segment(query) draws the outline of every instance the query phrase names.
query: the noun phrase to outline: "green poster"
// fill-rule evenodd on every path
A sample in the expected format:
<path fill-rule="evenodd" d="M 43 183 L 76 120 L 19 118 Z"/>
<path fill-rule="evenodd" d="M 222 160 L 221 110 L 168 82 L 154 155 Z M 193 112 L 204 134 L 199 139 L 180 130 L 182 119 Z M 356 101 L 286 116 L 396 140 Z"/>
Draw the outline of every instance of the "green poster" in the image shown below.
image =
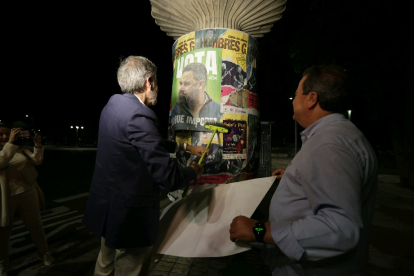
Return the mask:
<path fill-rule="evenodd" d="M 219 122 L 221 117 L 220 109 L 221 95 L 221 55 L 222 49 L 216 48 L 205 48 L 187 52 L 175 59 L 171 103 L 170 120 L 169 122 L 172 130 L 190 130 L 205 131 L 204 124 L 208 121 L 215 121 Z"/>

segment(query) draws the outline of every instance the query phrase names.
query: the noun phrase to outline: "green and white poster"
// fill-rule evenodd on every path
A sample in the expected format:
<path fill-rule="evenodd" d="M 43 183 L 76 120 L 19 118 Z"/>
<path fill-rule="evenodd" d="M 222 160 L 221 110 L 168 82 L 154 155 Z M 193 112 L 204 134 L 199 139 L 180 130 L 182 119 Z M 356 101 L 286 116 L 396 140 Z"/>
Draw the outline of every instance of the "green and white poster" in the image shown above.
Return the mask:
<path fill-rule="evenodd" d="M 171 101 L 171 106 L 169 122 L 172 131 L 179 130 L 190 130 L 205 131 L 204 125 L 206 121 L 215 121 L 219 122 L 221 117 L 220 109 L 221 95 L 221 55 L 222 49 L 208 48 L 195 50 L 184 53 L 175 60 Z"/>

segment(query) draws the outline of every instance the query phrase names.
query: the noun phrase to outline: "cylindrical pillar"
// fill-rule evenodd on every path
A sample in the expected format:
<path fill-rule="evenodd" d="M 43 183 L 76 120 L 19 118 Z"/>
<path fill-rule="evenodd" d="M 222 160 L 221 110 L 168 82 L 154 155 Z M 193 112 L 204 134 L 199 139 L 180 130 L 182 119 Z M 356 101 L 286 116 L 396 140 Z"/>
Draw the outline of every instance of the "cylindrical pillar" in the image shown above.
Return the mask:
<path fill-rule="evenodd" d="M 260 117 L 259 96 L 262 92 L 257 90 L 257 78 L 256 74 L 258 51 L 257 37 L 261 37 L 271 30 L 274 22 L 280 19 L 285 8 L 286 0 L 208 0 L 204 1 L 192 0 L 177 1 L 165 0 L 151 0 L 152 14 L 160 28 L 176 40 L 172 47 L 173 79 L 169 121 L 169 139 L 194 145 L 206 145 L 210 140 L 212 132 L 204 127 L 206 122 L 213 121 L 225 124 L 230 127 L 230 132 L 215 135 L 209 148 L 211 153 L 202 161 L 206 172 L 196 185 L 229 183 L 257 177 L 260 163 Z M 191 161 L 200 159 L 187 152 L 177 152 L 174 157 L 183 166 L 187 166 Z"/>
<path fill-rule="evenodd" d="M 206 123 L 213 121 L 225 124 L 230 128 L 230 132 L 216 134 L 209 147 L 210 153 L 203 161 L 205 172 L 196 184 L 220 184 L 247 179 L 256 178 L 258 174 L 259 164 L 260 140 L 257 136 L 260 125 L 259 114 L 259 101 L 257 88 L 256 73 L 257 43 L 256 39 L 246 33 L 237 30 L 218 28 L 210 28 L 189 33 L 182 36 L 175 41 L 172 51 L 174 68 L 169 123 L 169 138 L 178 142 L 194 145 L 207 145 L 213 132 L 204 127 Z M 199 161 L 198 157 L 192 156 L 187 152 L 178 152 L 175 157 L 182 166 L 187 166 L 192 160 Z"/>

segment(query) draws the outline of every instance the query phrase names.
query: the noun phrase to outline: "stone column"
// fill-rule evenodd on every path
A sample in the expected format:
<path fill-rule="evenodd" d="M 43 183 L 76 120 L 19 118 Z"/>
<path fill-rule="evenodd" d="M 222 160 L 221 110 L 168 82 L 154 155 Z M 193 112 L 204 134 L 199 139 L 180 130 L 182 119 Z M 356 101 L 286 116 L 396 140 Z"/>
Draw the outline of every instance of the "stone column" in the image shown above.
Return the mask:
<path fill-rule="evenodd" d="M 205 174 L 196 184 L 221 184 L 256 178 L 258 174 L 260 158 L 260 110 L 259 99 L 260 93 L 257 89 L 256 60 L 258 56 L 257 39 L 270 31 L 274 23 L 280 19 L 285 8 L 286 0 L 150 0 L 152 7 L 151 15 L 163 31 L 176 40 L 172 47 L 172 61 L 174 66 L 169 125 L 169 139 L 194 145 L 206 145 L 210 139 L 212 132 L 204 128 L 205 123 L 212 120 L 228 125 L 231 129 L 230 133 L 215 135 L 209 148 L 211 153 L 203 160 Z M 174 156 L 184 167 L 193 160 L 200 160 L 187 153 L 179 152 Z"/>

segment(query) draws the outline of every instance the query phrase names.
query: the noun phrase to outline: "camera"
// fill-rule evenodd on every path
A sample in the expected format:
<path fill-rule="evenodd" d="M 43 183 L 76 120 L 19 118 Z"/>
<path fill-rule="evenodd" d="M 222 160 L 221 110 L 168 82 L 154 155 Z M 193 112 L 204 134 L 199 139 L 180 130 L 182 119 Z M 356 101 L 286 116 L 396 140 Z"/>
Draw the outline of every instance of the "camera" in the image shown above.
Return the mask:
<path fill-rule="evenodd" d="M 25 138 L 27 139 L 31 137 L 31 135 L 30 130 L 20 130 L 20 136 L 21 138 Z"/>
<path fill-rule="evenodd" d="M 19 145 L 19 146 L 27 144 L 28 141 L 30 141 L 30 139 L 34 137 L 34 132 L 31 130 L 25 129 L 21 129 L 19 133 L 19 137 L 17 139 L 14 143 L 15 145 Z"/>

